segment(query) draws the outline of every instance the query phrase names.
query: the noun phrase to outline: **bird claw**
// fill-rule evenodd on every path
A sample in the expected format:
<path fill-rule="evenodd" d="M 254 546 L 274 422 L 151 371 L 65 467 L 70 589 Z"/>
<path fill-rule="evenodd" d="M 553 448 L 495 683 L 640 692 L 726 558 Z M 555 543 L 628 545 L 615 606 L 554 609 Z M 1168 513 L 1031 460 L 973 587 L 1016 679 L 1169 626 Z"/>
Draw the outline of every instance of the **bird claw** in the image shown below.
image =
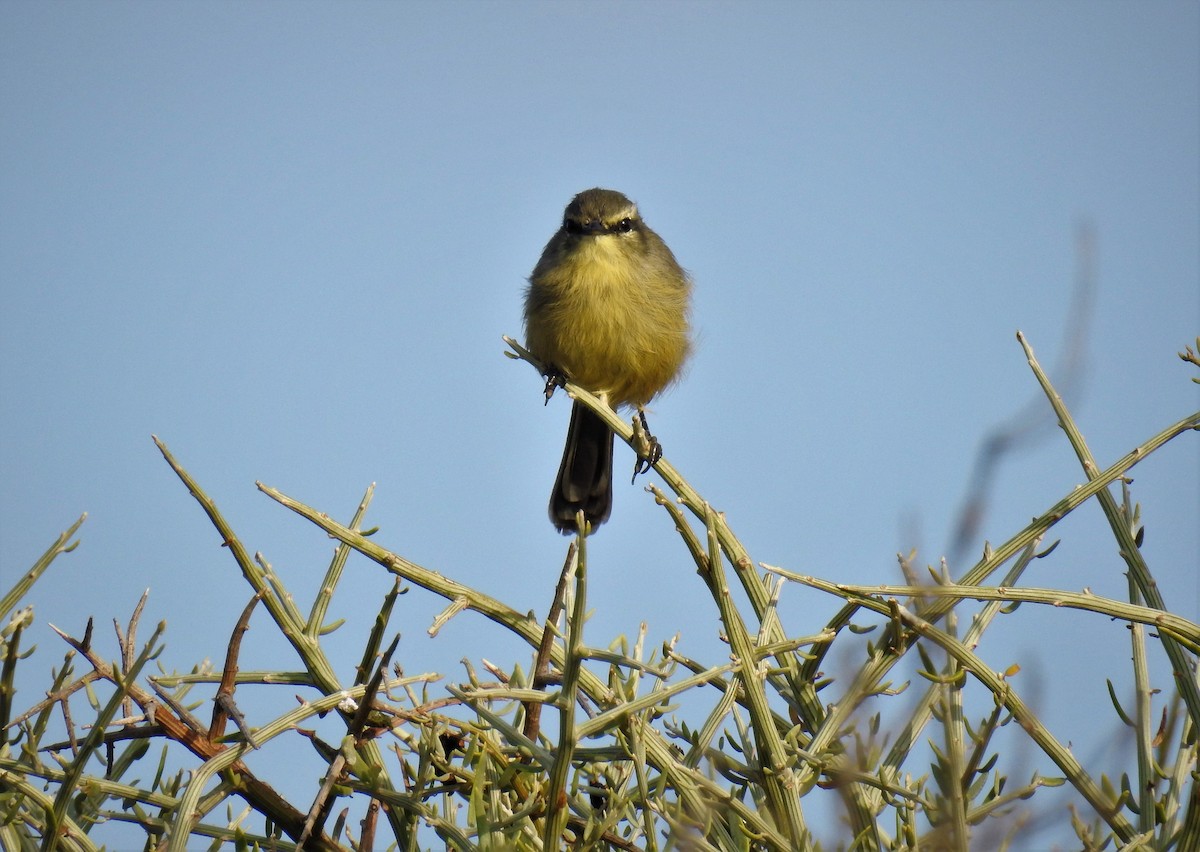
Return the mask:
<path fill-rule="evenodd" d="M 644 412 L 639 410 L 637 416 L 632 419 L 633 437 L 633 444 L 637 457 L 631 482 L 635 481 L 638 475 L 648 472 L 661 458 L 663 453 L 661 443 L 650 433 Z"/>
<path fill-rule="evenodd" d="M 662 456 L 662 450 L 661 445 L 657 440 L 653 440 L 650 446 L 649 453 L 645 456 L 639 456 L 635 462 L 634 470 L 631 482 L 635 481 L 638 475 L 648 472 L 653 466 Z"/>
<path fill-rule="evenodd" d="M 544 389 L 545 404 L 547 404 L 555 392 L 560 387 L 565 388 L 566 380 L 565 374 L 555 368 L 551 367 L 545 372 L 546 382 Z"/>

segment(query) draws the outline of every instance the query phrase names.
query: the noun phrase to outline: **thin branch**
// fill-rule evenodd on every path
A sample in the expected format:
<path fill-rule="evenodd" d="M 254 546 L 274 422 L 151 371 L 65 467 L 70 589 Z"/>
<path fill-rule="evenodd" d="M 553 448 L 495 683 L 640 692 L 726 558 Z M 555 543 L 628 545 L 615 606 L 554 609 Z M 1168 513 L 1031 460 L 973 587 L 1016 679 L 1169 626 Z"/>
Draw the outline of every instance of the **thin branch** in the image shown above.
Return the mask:
<path fill-rule="evenodd" d="M 1119 547 L 1119 552 L 1129 569 L 1133 580 L 1149 607 L 1166 611 L 1166 606 L 1162 594 L 1143 557 L 1128 520 L 1108 488 L 1104 486 L 1095 493 Z M 1095 460 L 1067 407 L 1036 359 L 1032 348 L 1019 330 L 1016 336 L 1024 351 L 1030 367 L 1042 388 L 1073 448 L 1088 480 L 1093 483 L 1102 478 Z M 1200 726 L 1200 687 L 1197 683 L 1195 660 L 1168 634 L 1162 632 L 1160 640 L 1173 668 L 1172 674 L 1189 713 L 1193 725 Z M 1190 417 L 1200 426 L 1200 411 Z"/>
<path fill-rule="evenodd" d="M 535 690 L 542 690 L 549 683 L 551 668 L 550 660 L 551 652 L 557 632 L 557 625 L 563 612 L 570 573 L 576 561 L 578 545 L 573 540 L 569 546 L 555 591 L 553 600 L 545 621 L 542 638 L 535 658 L 531 686 Z M 522 732 L 525 737 L 535 742 L 539 736 L 542 705 L 541 701 L 527 701 L 524 706 L 525 719 Z"/>
<path fill-rule="evenodd" d="M 233 699 L 238 671 L 238 662 L 242 639 L 248 628 L 251 615 L 262 597 L 262 593 L 256 593 L 244 608 L 234 627 L 229 641 L 221 680 L 214 701 L 214 709 L 208 735 L 209 741 L 217 741 L 223 737 L 227 720 L 231 717 L 250 745 L 255 749 L 260 748 L 241 714 L 237 709 Z"/>
<path fill-rule="evenodd" d="M 332 801 L 330 796 L 334 787 L 342 777 L 345 768 L 349 760 L 346 749 L 356 749 L 366 739 L 364 733 L 368 719 L 388 665 L 400 639 L 397 634 L 378 662 L 350 723 L 342 748 L 331 763 L 318 793 L 309 809 L 298 844 L 302 848 L 314 830 L 320 830 L 328 816 Z"/>
<path fill-rule="evenodd" d="M 161 727 L 164 734 L 207 762 L 228 750 L 226 746 L 209 741 L 203 728 L 193 719 L 194 727 L 187 725 L 170 710 L 158 703 L 154 696 L 130 680 L 122 680 L 104 660 L 82 642 L 51 625 L 52 629 L 87 660 L 100 678 L 115 683 L 121 682 L 123 687 L 148 717 Z M 253 807 L 282 828 L 291 837 L 298 837 L 303 827 L 304 817 L 269 785 L 259 780 L 243 762 L 235 761 L 232 766 L 238 772 L 240 781 L 239 792 Z M 315 837 L 311 841 L 313 849 L 331 852 L 339 848 L 325 837 Z"/>

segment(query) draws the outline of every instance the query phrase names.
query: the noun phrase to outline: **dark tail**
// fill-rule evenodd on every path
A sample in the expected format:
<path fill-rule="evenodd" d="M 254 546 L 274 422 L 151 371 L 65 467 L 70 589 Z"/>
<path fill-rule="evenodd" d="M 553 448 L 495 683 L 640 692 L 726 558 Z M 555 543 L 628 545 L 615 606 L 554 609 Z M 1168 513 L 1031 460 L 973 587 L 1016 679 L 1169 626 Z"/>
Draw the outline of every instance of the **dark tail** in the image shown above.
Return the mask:
<path fill-rule="evenodd" d="M 601 419 L 580 403 L 574 402 L 572 411 L 565 449 L 549 504 L 549 515 L 552 522 L 561 533 L 570 534 L 577 531 L 576 514 L 580 509 L 593 529 L 609 518 L 612 502 L 612 463 L 614 434 Z"/>

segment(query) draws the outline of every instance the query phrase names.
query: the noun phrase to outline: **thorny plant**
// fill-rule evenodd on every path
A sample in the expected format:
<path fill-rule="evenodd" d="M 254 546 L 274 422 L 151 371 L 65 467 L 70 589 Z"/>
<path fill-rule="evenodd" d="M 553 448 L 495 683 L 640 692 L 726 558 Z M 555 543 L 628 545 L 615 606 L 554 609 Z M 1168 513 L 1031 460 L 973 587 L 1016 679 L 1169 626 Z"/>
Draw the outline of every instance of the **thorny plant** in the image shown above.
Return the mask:
<path fill-rule="evenodd" d="M 34 613 L 20 601 L 56 557 L 74 549 L 81 516 L 0 601 L 0 846 L 7 850 L 92 850 L 104 824 L 131 823 L 145 832 L 145 848 L 333 849 L 425 848 L 434 838 L 453 849 L 817 849 L 807 805 L 825 790 L 839 797 L 848 830 L 838 847 L 864 850 L 966 849 L 988 825 L 1001 825 L 1004 846 L 1022 831 L 1019 802 L 1047 787 L 1069 785 L 1077 793 L 1069 820 L 1084 848 L 1198 849 L 1200 841 L 1196 732 L 1200 709 L 1196 664 L 1200 626 L 1170 612 L 1140 552 L 1142 522 L 1128 489 L 1128 471 L 1177 435 L 1200 428 L 1200 411 L 1179 421 L 1102 470 L 1095 459 L 1023 337 L 1020 345 L 1089 479 L 998 547 L 985 546 L 980 560 L 956 580 L 944 566 L 923 584 L 906 558 L 903 585 L 864 588 L 755 564 L 726 523 L 664 460 L 655 467 L 675 496 L 654 488 L 716 605 L 731 655 L 718 666 L 689 659 L 671 642 L 647 654 L 644 634 L 604 650 L 585 643 L 587 538 L 572 543 L 545 622 L 380 547 L 361 526 L 373 492 L 370 488 L 347 526 L 260 483 L 260 490 L 341 542 L 306 615 L 260 553 L 252 557 L 208 496 L 156 437 L 163 456 L 207 514 L 253 592 L 232 633 L 222 671 L 144 674 L 162 650 L 163 625 L 138 646 L 141 599 L 125 627 L 116 623 L 117 661 L 102 657 L 90 620 L 80 638 L 55 628 L 69 649 L 40 701 L 19 713 L 13 703 L 15 668 L 31 651 L 22 645 Z M 996 673 L 976 653 L 988 627 L 1019 603 L 1077 609 L 1130 626 L 1135 696 L 1128 709 L 1111 693 L 1120 722 L 1133 731 L 1137 766 L 1116 781 L 1090 773 L 1041 722 L 1014 685 L 1015 667 Z M 432 694 L 433 675 L 405 676 L 386 626 L 404 582 L 449 601 L 433 627 L 468 609 L 529 644 L 533 664 L 508 671 L 489 665 L 489 682 L 468 665 L 468 681 Z M 1129 572 L 1129 601 L 1018 585 L 1026 566 L 1054 549 L 1041 543 L 1061 519 L 1093 498 L 1100 503 Z M 322 647 L 327 611 L 351 551 L 394 574 L 350 682 L 342 682 Z M 288 801 L 262 775 L 271 768 L 255 754 L 275 741 L 308 741 L 327 769 L 305 803 Z M 239 672 L 240 641 L 256 605 L 263 606 L 302 664 L 297 671 Z M 843 599 L 838 614 L 813 634 L 799 635 L 781 622 L 776 605 L 788 580 Z M 891 738 L 864 704 L 903 690 L 888 678 L 903 660 L 928 682 Z M 235 695 L 245 683 L 306 691 L 297 707 L 263 724 L 243 719 Z M 1058 774 L 1015 781 L 1001 731 L 1023 738 L 1055 766 Z M 627 442 L 633 430 L 583 389 L 567 383 L 567 392 L 596 411 Z M 696 724 L 676 720 L 671 711 L 686 694 L 709 709 Z M 1148 660 L 1158 653 L 1170 660 L 1173 684 L 1152 686 Z M 834 679 L 822 670 L 836 644 L 857 662 Z M 331 743 L 314 729 L 323 715 L 337 721 L 341 739 Z M 211 699 L 194 701 L 189 691 L 201 683 L 217 687 Z M 539 364 L 511 339 L 512 356 Z M 852 637 L 877 628 L 880 634 L 863 645 Z M 1181 358 L 1200 366 L 1190 347 Z"/>

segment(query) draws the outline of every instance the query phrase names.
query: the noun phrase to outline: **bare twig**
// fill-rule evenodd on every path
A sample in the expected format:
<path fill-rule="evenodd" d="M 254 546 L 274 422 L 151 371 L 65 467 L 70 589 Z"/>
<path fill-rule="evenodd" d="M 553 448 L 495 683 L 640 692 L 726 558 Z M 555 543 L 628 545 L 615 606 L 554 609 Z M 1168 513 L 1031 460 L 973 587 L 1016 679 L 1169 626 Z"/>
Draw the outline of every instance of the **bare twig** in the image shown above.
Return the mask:
<path fill-rule="evenodd" d="M 367 737 L 365 733 L 367 721 L 391 658 L 400 640 L 398 633 L 382 655 L 367 685 L 364 695 L 353 716 L 341 749 L 330 765 L 321 787 L 308 812 L 298 844 L 302 849 L 313 831 L 319 829 L 327 818 L 332 802 L 330 796 L 335 785 L 340 781 L 349 760 L 346 749 L 356 749 Z"/>
<path fill-rule="evenodd" d="M 259 749 L 258 745 L 242 715 L 237 709 L 233 697 L 236 686 L 236 679 L 242 638 L 248 628 L 250 618 L 262 596 L 260 591 L 254 595 L 243 610 L 234 628 L 229 642 L 221 681 L 214 699 L 214 709 L 208 735 L 210 741 L 217 741 L 223 736 L 227 719 L 231 717 L 252 748 Z"/>
<path fill-rule="evenodd" d="M 360 852 L 372 852 L 380 805 L 379 799 L 371 798 L 365 815 L 361 823 L 361 833 L 358 846 Z"/>
<path fill-rule="evenodd" d="M 129 623 L 128 632 L 124 633 L 118 620 L 114 617 L 113 624 L 122 660 L 123 670 L 128 671 L 136 655 L 136 635 L 138 624 L 149 594 L 148 587 L 143 593 L 135 607 Z M 133 703 L 127 694 L 122 705 L 124 716 L 133 716 Z"/>
<path fill-rule="evenodd" d="M 577 545 L 573 540 L 569 547 L 551 605 L 546 620 L 541 641 L 536 655 L 531 685 L 534 690 L 544 689 L 549 680 L 551 651 L 557 631 L 556 626 L 563 612 L 568 579 L 575 562 L 577 551 Z M 540 730 L 542 702 L 530 701 L 524 703 L 525 717 L 522 734 L 532 741 L 536 741 Z"/>
<path fill-rule="evenodd" d="M 190 725 L 184 722 L 169 709 L 160 705 L 154 696 L 131 680 L 120 678 L 107 663 L 81 641 L 51 625 L 52 629 L 88 661 L 101 679 L 120 684 L 146 715 L 159 725 L 168 738 L 180 744 L 206 762 L 225 751 L 228 747 L 208 740 L 206 730 L 193 718 Z M 298 837 L 303 828 L 304 817 L 269 785 L 258 779 L 244 763 L 238 761 L 232 764 L 239 776 L 239 794 L 255 808 L 281 827 L 290 837 Z M 310 837 L 311 849 L 333 852 L 338 846 L 324 836 Z"/>

